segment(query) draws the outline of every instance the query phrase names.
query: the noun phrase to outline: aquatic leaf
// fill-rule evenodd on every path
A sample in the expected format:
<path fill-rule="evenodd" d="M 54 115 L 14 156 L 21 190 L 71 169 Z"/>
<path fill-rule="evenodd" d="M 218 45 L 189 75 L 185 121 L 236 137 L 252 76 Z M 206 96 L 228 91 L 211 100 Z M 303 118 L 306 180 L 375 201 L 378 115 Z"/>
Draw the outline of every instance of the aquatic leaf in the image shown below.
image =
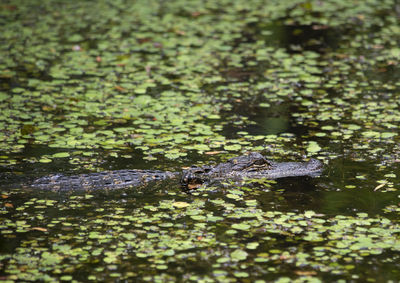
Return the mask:
<path fill-rule="evenodd" d="M 249 254 L 245 251 L 240 249 L 236 249 L 236 250 L 230 253 L 230 256 L 233 261 L 241 261 L 246 259 L 248 255 Z"/>
<path fill-rule="evenodd" d="M 252 249 L 250 250 L 256 249 L 259 245 L 259 243 L 257 242 L 251 242 L 253 243 L 248 243 L 246 246 L 247 249 Z"/>
<path fill-rule="evenodd" d="M 315 153 L 320 151 L 321 149 L 321 147 L 317 144 L 319 143 L 315 142 L 311 141 L 313 142 L 309 142 L 307 149 L 308 152 L 311 153 Z"/>
<path fill-rule="evenodd" d="M 247 224 L 241 223 L 237 224 L 233 224 L 231 227 L 238 230 L 245 230 L 243 231 L 249 230 L 251 226 Z"/>
<path fill-rule="evenodd" d="M 206 220 L 206 217 L 202 215 L 191 215 L 191 218 L 196 221 L 202 221 Z"/>
<path fill-rule="evenodd" d="M 249 276 L 250 275 L 246 272 L 242 272 L 244 271 L 240 272 L 236 271 L 235 273 L 234 271 L 234 276 L 240 278 L 245 278 Z"/>
<path fill-rule="evenodd" d="M 174 201 L 173 206 L 179 208 L 184 208 L 190 206 L 190 204 L 186 202 L 175 202 Z"/>
<path fill-rule="evenodd" d="M 41 256 L 41 260 L 44 265 L 54 265 L 58 264 L 62 261 L 62 257 L 60 255 L 53 253 L 47 252 L 43 252 Z"/>
<path fill-rule="evenodd" d="M 307 218 L 312 218 L 315 214 L 315 212 L 310 210 L 311 211 L 306 211 L 304 212 L 304 216 Z"/>
<path fill-rule="evenodd" d="M 225 145 L 224 148 L 225 150 L 232 151 L 237 151 L 241 149 L 241 145 L 235 144 L 233 145 Z"/>
<path fill-rule="evenodd" d="M 62 158 L 69 157 L 70 155 L 70 153 L 68 152 L 58 152 L 60 153 L 56 153 L 51 156 L 54 158 Z"/>
<path fill-rule="evenodd" d="M 3 92 L 0 92 L 0 101 L 6 100 L 8 98 L 10 97 L 5 93 Z"/>

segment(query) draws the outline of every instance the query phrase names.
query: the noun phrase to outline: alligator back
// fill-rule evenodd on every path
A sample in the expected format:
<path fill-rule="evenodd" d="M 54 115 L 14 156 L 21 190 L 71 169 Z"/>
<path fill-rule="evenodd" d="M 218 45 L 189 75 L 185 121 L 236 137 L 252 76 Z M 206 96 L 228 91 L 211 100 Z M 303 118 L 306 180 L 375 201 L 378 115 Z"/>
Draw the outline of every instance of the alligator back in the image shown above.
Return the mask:
<path fill-rule="evenodd" d="M 38 179 L 31 183 L 31 187 L 58 191 L 63 190 L 82 190 L 105 189 L 113 189 L 129 187 L 141 186 L 153 181 L 163 180 L 177 176 L 177 173 L 155 170 L 118 170 L 114 171 L 105 171 L 97 173 L 84 174 L 68 176 L 59 174 L 47 176 Z"/>

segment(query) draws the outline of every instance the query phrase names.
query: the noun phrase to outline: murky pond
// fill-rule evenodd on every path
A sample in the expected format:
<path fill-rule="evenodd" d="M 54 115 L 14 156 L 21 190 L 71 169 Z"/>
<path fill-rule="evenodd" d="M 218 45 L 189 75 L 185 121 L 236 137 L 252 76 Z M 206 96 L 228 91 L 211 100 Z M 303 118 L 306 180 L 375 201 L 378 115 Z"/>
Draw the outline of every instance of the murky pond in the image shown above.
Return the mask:
<path fill-rule="evenodd" d="M 0 280 L 9 282 L 38 281 L 238 282 L 324 282 L 328 281 L 395 282 L 400 279 L 399 164 L 399 109 L 400 7 L 397 1 L 212 1 L 103 1 L 90 2 L 15 0 L 0 3 L 0 276 Z M 187 191 L 174 179 L 114 190 L 42 190 L 28 186 L 32 180 L 51 174 L 71 175 L 121 169 L 149 169 L 179 172 L 190 166 L 214 165 L 250 151 L 257 152 L 274 161 L 300 161 L 315 157 L 324 163 L 324 171 L 317 177 L 293 177 L 274 180 L 260 179 L 215 183 Z"/>

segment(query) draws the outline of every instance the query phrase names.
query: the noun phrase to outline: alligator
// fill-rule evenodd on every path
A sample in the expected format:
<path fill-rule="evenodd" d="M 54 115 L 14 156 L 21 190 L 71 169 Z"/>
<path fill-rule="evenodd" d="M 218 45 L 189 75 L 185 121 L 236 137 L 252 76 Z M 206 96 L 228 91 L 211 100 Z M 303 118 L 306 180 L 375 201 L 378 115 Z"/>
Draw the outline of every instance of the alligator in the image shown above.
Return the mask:
<path fill-rule="evenodd" d="M 121 188 L 142 186 L 151 182 L 169 179 L 180 179 L 180 184 L 187 189 L 192 189 L 204 184 L 208 184 L 225 180 L 259 179 L 260 178 L 275 179 L 287 177 L 305 176 L 309 176 L 313 177 L 321 174 L 323 167 L 322 162 L 316 159 L 311 159 L 306 162 L 276 162 L 268 160 L 260 153 L 250 152 L 248 154 L 232 158 L 226 162 L 213 166 L 208 165 L 199 167 L 193 166 L 181 172 L 175 172 L 155 170 L 125 170 L 107 171 L 69 176 L 58 174 L 43 177 L 32 182 L 30 186 L 36 188 L 60 191 L 68 190 L 116 189 Z"/>

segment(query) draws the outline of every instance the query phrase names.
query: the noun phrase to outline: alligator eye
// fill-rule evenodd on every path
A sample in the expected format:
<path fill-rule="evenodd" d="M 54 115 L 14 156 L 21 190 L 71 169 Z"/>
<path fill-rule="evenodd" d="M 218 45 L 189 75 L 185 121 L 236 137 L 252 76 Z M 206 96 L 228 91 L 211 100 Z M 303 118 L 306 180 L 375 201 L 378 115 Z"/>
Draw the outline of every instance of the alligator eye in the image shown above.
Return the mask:
<path fill-rule="evenodd" d="M 263 165 L 267 163 L 268 163 L 266 159 L 265 158 L 262 158 L 254 160 L 253 164 L 256 165 Z"/>

